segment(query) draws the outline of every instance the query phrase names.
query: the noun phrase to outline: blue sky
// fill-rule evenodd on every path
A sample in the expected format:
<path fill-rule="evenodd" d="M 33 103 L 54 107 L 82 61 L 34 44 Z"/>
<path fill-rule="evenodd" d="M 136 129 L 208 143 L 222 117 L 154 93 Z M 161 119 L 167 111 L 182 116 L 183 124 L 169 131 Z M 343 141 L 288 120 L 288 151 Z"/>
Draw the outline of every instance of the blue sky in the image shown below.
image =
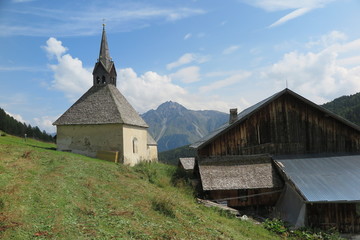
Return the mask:
<path fill-rule="evenodd" d="M 0 107 L 19 120 L 35 125 L 49 132 L 56 132 L 51 124 L 77 100 L 92 84 L 92 70 L 98 57 L 103 19 L 105 20 L 110 53 L 116 65 L 118 76 L 117 85 L 120 90 L 139 113 L 143 113 L 169 100 L 178 102 L 191 110 L 210 109 L 228 112 L 229 108 L 237 107 L 239 111 L 287 87 L 320 105 L 343 95 L 353 94 L 360 91 L 360 1 L 354 0 L 192 0 L 166 0 L 140 1 L 110 0 L 106 1 L 84 0 L 64 0 L 60 1 L 38 0 L 0 0 Z"/>

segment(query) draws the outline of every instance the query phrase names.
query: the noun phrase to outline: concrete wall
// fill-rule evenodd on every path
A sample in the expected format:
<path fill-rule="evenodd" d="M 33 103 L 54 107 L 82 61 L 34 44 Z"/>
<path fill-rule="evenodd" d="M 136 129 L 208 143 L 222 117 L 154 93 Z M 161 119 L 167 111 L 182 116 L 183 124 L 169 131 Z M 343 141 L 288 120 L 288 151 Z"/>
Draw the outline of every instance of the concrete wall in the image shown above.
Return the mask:
<path fill-rule="evenodd" d="M 119 151 L 119 155 L 122 156 L 123 142 L 123 137 L 122 124 L 107 124 L 105 125 L 61 125 L 57 126 L 57 149 L 61 151 L 69 151 L 92 157 L 96 157 L 96 152 L 101 150 L 104 151 Z"/>
<path fill-rule="evenodd" d="M 123 132 L 124 154 L 124 164 L 131 165 L 129 166 L 133 166 L 136 164 L 141 161 L 148 161 L 150 160 L 148 155 L 147 142 L 147 129 L 145 128 L 127 125 L 124 125 Z"/>

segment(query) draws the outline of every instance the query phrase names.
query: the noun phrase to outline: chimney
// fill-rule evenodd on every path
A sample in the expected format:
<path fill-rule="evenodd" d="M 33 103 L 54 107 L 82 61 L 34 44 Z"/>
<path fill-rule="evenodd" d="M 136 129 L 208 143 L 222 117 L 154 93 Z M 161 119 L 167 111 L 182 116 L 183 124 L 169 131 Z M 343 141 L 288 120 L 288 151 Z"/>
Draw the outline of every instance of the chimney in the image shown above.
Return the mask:
<path fill-rule="evenodd" d="M 230 124 L 234 123 L 237 119 L 237 113 L 238 115 L 237 110 L 237 108 L 233 108 L 235 109 L 230 109 L 230 111 L 229 124 Z"/>

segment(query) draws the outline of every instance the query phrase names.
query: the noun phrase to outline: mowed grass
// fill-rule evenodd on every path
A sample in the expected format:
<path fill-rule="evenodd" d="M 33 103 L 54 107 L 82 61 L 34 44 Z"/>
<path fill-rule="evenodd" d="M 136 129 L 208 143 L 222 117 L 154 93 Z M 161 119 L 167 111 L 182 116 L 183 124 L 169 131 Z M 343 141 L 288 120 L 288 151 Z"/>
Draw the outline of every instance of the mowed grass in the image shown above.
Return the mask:
<path fill-rule="evenodd" d="M 55 145 L 40 142 L 28 139 L 25 143 L 24 139 L 8 136 L 0 136 L 0 239 L 183 239 L 277 239 L 276 235 L 267 231 L 260 225 L 247 221 L 226 217 L 218 211 L 203 206 L 196 203 L 189 187 L 180 180 L 173 180 L 176 172 L 176 167 L 160 164 L 142 164 L 132 168 L 74 154 L 55 151 Z"/>

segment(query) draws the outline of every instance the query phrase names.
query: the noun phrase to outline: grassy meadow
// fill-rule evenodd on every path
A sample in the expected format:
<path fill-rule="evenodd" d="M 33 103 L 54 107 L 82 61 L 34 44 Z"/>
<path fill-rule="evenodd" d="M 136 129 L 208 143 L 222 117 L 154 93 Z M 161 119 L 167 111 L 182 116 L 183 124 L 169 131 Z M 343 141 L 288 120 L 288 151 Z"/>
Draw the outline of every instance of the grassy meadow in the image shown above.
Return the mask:
<path fill-rule="evenodd" d="M 55 151 L 55 145 L 6 135 L 0 137 L 0 239 L 184 239 L 277 239 L 278 236 L 264 229 L 262 225 L 256 224 L 250 221 L 243 221 L 228 216 L 216 210 L 197 204 L 190 188 L 183 179 L 177 178 L 176 167 L 158 163 L 152 164 L 141 164 L 134 167 L 130 167 L 69 153 Z"/>

